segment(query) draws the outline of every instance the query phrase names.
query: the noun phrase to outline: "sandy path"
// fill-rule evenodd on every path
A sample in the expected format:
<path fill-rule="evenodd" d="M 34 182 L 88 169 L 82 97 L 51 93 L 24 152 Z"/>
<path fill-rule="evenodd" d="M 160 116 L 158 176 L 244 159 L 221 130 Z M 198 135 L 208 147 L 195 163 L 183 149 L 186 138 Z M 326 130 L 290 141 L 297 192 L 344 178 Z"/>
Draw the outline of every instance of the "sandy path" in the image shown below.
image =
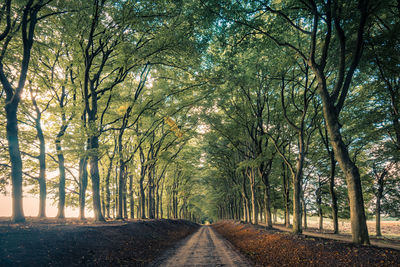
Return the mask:
<path fill-rule="evenodd" d="M 186 266 L 252 266 L 245 258 L 233 250 L 230 244 L 216 233 L 214 231 L 210 226 L 202 226 L 197 232 L 184 240 L 176 247 L 167 252 L 160 258 L 150 266 L 173 266 L 175 267 Z"/>

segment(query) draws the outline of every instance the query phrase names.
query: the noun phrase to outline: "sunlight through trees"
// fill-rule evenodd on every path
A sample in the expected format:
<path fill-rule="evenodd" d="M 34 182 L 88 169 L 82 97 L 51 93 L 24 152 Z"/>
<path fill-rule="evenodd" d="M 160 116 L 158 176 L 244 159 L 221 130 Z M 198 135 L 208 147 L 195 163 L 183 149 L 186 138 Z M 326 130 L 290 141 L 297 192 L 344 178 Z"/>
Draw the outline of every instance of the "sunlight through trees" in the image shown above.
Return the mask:
<path fill-rule="evenodd" d="M 271 227 L 280 218 L 297 235 L 307 228 L 307 217 L 314 215 L 319 217 L 319 229 L 323 228 L 325 218 L 331 218 L 334 234 L 340 233 L 339 219 L 350 219 L 353 243 L 370 244 L 366 220 L 375 217 L 375 235 L 381 235 L 381 217 L 399 218 L 400 214 L 400 114 L 400 5 L 396 0 L 372 1 L 365 0 L 337 1 L 254 1 L 240 0 L 140 1 L 96 0 L 90 1 L 32 0 L 0 2 L 0 74 L 2 111 L 0 116 L 0 192 L 12 196 L 12 221 L 24 222 L 23 197 L 29 195 L 38 196 L 39 217 L 46 217 L 46 203 L 56 203 L 59 219 L 65 219 L 65 207 L 78 207 L 80 219 L 85 219 L 85 210 L 92 210 L 96 220 L 139 218 L 182 218 L 199 222 L 234 219 Z"/>

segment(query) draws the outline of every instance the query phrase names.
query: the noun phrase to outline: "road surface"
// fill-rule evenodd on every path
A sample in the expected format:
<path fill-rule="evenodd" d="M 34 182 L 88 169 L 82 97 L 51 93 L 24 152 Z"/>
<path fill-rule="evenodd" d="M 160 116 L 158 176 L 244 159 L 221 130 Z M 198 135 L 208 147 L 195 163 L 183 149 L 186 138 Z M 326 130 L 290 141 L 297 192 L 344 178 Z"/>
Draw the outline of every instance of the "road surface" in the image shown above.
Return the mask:
<path fill-rule="evenodd" d="M 202 226 L 197 232 L 180 242 L 176 247 L 168 251 L 151 265 L 150 266 L 182 267 L 187 266 L 233 266 L 237 267 L 252 266 L 245 258 L 232 249 L 231 245 L 226 240 L 221 237 L 209 226 Z"/>

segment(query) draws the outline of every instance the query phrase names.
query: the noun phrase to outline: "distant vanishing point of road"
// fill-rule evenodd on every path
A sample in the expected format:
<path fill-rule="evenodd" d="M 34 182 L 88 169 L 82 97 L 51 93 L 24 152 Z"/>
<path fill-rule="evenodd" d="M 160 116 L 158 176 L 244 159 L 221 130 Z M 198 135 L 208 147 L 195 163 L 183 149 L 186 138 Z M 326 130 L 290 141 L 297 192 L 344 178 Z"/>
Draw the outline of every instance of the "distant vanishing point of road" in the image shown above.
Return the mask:
<path fill-rule="evenodd" d="M 245 258 L 232 249 L 228 242 L 218 235 L 214 231 L 210 226 L 202 226 L 197 232 L 180 242 L 178 246 L 168 251 L 160 258 L 151 264 L 150 266 L 177 267 L 201 266 L 205 267 L 216 266 L 227 266 L 242 267 L 253 266 Z"/>

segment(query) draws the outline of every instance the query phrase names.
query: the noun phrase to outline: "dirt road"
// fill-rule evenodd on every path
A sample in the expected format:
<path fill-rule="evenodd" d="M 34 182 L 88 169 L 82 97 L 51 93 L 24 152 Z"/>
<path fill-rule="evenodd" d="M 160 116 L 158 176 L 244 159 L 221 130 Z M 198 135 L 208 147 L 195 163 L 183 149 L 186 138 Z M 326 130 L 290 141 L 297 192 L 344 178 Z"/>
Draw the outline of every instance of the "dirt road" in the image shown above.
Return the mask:
<path fill-rule="evenodd" d="M 168 251 L 160 258 L 150 266 L 173 266 L 175 267 L 186 266 L 252 266 L 245 258 L 233 250 L 230 244 L 216 233 L 210 226 L 202 226 L 197 232 L 180 242 L 178 246 Z"/>

